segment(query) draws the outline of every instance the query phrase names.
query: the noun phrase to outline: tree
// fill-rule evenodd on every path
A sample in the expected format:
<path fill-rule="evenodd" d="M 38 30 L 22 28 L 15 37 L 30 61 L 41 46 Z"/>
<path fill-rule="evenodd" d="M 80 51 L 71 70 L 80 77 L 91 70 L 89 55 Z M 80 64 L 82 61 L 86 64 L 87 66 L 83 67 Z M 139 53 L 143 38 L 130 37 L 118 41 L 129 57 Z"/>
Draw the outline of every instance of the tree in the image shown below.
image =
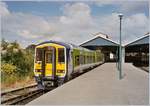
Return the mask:
<path fill-rule="evenodd" d="M 3 37 L 1 43 L 2 50 L 3 50 L 7 49 L 8 43 L 8 41 L 7 43 Z"/>
<path fill-rule="evenodd" d="M 10 63 L 15 66 L 16 66 L 16 72 L 21 75 L 22 74 L 24 75 L 30 73 L 28 72 L 33 71 L 33 52 L 34 54 L 33 50 L 25 49 L 20 48 L 20 46 L 18 42 L 16 41 L 10 43 L 6 42 L 3 38 L 2 43 L 2 49 L 3 47 L 2 54 L 2 61 L 5 63 L 11 64 Z"/>
<path fill-rule="evenodd" d="M 35 44 L 32 44 L 28 46 L 27 45 L 26 50 L 30 50 L 34 51 L 36 46 Z"/>

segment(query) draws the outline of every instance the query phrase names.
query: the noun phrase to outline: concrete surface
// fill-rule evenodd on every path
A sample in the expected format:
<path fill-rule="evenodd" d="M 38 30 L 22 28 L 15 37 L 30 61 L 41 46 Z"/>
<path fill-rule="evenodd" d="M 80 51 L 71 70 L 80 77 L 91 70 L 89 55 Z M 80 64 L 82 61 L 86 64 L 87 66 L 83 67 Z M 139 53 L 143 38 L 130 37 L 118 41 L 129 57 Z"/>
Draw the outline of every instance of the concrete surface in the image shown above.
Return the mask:
<path fill-rule="evenodd" d="M 121 80 L 119 80 L 119 74 L 117 69 L 116 68 L 116 63 L 106 63 L 96 68 L 91 71 L 86 73 L 67 83 L 53 90 L 34 100 L 28 104 L 26 105 L 78 105 L 147 105 L 149 102 L 149 94 L 148 89 L 149 91 L 148 73 L 135 67 L 131 64 L 127 63 L 123 64 L 124 78 Z"/>

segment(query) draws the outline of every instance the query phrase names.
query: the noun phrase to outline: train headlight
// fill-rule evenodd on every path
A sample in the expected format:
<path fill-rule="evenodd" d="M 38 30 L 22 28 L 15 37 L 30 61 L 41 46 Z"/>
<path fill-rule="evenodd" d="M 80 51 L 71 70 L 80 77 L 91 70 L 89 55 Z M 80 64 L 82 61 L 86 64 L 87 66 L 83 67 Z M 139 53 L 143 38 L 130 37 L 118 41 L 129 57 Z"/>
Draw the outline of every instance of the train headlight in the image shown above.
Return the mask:
<path fill-rule="evenodd" d="M 43 62 L 41 61 L 36 61 L 37 64 L 41 64 Z"/>
<path fill-rule="evenodd" d="M 42 70 L 40 69 L 36 69 L 35 72 L 42 72 Z"/>
<path fill-rule="evenodd" d="M 57 73 L 64 73 L 66 71 L 62 70 L 57 70 Z"/>

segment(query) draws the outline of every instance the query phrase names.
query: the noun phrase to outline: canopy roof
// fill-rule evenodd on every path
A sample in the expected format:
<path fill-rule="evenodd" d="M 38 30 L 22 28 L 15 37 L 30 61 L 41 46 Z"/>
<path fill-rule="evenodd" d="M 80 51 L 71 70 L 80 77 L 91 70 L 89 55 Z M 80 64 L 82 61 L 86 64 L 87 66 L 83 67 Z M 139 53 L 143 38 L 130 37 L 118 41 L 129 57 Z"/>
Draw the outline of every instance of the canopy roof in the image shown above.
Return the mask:
<path fill-rule="evenodd" d="M 84 47 L 87 46 L 119 46 L 119 44 L 107 38 L 106 38 L 99 36 L 95 36 L 95 37 L 82 43 L 80 46 Z"/>
<path fill-rule="evenodd" d="M 149 44 L 149 34 L 144 36 L 143 36 L 140 38 L 134 41 L 132 41 L 132 42 L 127 44 L 126 47 L 129 46 L 141 45 L 145 44 Z"/>

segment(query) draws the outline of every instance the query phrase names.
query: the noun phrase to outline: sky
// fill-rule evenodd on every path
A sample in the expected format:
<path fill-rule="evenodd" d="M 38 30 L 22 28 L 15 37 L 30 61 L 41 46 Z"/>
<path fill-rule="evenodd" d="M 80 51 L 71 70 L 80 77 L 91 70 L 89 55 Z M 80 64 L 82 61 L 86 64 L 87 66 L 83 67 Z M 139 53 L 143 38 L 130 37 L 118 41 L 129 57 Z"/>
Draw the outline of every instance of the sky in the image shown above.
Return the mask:
<path fill-rule="evenodd" d="M 101 32 L 107 34 L 111 40 L 118 42 L 119 38 L 119 19 L 118 14 L 121 13 L 123 14 L 122 27 L 122 34 L 123 44 L 126 44 L 140 37 L 149 32 L 148 25 L 149 27 L 149 5 L 148 0 L 140 0 L 142 1 L 136 0 L 129 1 L 119 0 L 113 0 L 85 1 L 80 1 L 24 1 L 0 1 L 1 29 L 2 38 L 6 40 L 11 42 L 16 40 L 20 43 L 22 47 L 26 47 L 31 44 L 37 44 L 44 41 L 52 40 L 69 42 L 78 45 L 87 40 L 93 38 L 95 33 Z"/>

